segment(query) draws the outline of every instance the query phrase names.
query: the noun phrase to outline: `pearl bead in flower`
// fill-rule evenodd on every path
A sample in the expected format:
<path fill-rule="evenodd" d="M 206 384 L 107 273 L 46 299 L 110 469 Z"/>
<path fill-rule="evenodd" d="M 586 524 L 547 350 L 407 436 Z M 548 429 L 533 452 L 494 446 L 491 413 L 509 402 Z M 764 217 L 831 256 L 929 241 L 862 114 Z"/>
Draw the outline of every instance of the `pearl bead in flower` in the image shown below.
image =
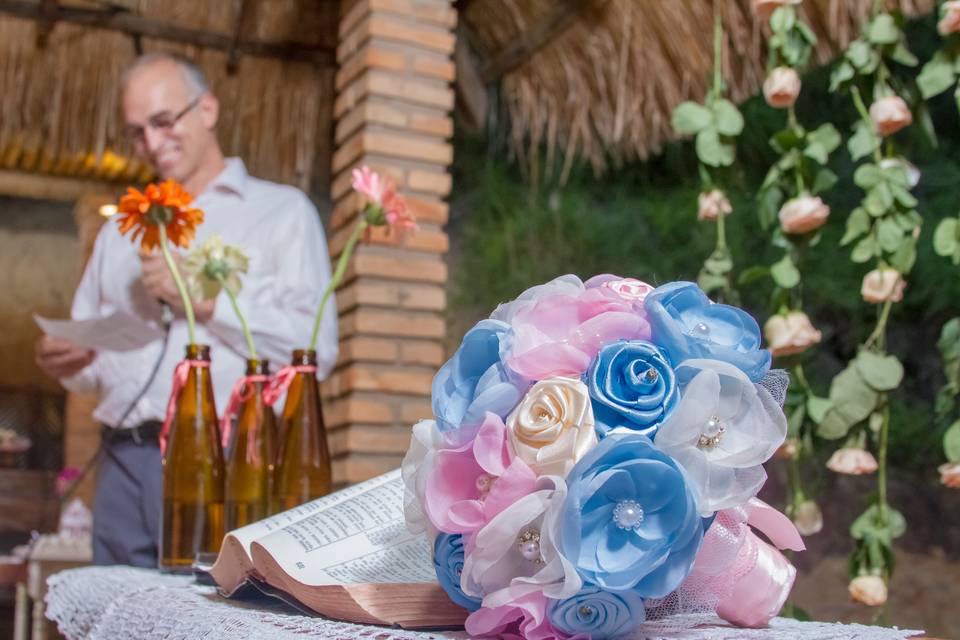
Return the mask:
<path fill-rule="evenodd" d="M 699 438 L 698 445 L 699 448 L 714 448 L 719 442 L 722 435 L 725 431 L 726 427 L 718 416 L 713 416 L 705 423 L 704 430 Z"/>
<path fill-rule="evenodd" d="M 484 495 L 488 493 L 494 480 L 493 476 L 486 473 L 481 473 L 476 479 L 475 484 L 476 488 Z"/>
<path fill-rule="evenodd" d="M 699 322 L 693 327 L 692 332 L 693 334 L 698 336 L 703 337 L 709 336 L 710 332 L 709 326 L 702 322 Z"/>
<path fill-rule="evenodd" d="M 659 376 L 658 372 L 652 367 L 645 372 L 644 377 L 646 381 L 652 383 L 656 381 Z"/>
<path fill-rule="evenodd" d="M 523 558 L 528 561 L 539 565 L 544 563 L 540 547 L 540 532 L 534 529 L 523 532 L 518 539 L 518 548 Z"/>
<path fill-rule="evenodd" d="M 639 503 L 633 500 L 624 500 L 617 503 L 613 513 L 613 519 L 614 523 L 618 528 L 626 530 L 631 529 L 635 529 L 644 519 L 644 512 Z"/>

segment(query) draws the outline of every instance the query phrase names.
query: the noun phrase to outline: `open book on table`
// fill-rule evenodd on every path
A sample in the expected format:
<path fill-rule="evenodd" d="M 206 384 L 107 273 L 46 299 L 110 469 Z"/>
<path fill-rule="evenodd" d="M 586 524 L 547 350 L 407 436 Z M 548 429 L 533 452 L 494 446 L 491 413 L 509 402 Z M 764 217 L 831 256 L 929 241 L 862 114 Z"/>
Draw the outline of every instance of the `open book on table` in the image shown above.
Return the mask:
<path fill-rule="evenodd" d="M 452 602 L 436 580 L 429 543 L 423 534 L 412 534 L 406 528 L 403 515 L 403 484 L 398 469 L 386 474 L 233 531 L 226 535 L 219 555 L 210 573 L 224 594 L 230 596 L 247 583 L 258 581 L 288 595 L 306 607 L 328 617 L 349 622 L 419 628 L 461 627 L 468 612 Z"/>

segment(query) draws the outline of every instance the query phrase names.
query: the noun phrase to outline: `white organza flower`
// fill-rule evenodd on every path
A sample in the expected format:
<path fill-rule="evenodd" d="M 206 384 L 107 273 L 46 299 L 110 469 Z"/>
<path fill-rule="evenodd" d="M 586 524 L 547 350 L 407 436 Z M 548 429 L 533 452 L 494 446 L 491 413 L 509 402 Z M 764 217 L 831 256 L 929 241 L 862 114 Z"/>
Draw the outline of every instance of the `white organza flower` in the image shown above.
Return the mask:
<path fill-rule="evenodd" d="M 765 389 L 751 382 L 741 370 L 727 363 L 715 360 L 691 359 L 676 369 L 681 391 L 680 401 L 671 415 L 661 426 L 655 438 L 656 446 L 676 460 L 684 467 L 697 494 L 700 513 L 705 515 L 717 510 L 741 505 L 758 492 L 767 477 L 762 464 L 771 457 L 785 439 L 787 427 L 786 419 L 780 407 Z"/>
<path fill-rule="evenodd" d="M 561 512 L 567 491 L 565 482 L 559 476 L 545 476 L 538 479 L 537 490 L 519 500 L 499 514 L 478 532 L 474 541 L 474 547 L 466 556 L 462 573 L 462 588 L 468 596 L 483 598 L 483 607 L 491 608 L 503 605 L 529 594 L 541 592 L 548 598 L 563 599 L 571 597 L 581 589 L 582 581 L 575 568 L 556 548 Z"/>
<path fill-rule="evenodd" d="M 423 509 L 427 478 L 432 469 L 437 451 L 444 442 L 442 434 L 434 420 L 421 420 L 413 426 L 411 441 L 401 466 L 401 474 L 404 484 L 404 515 L 408 529 L 413 533 L 426 532 L 431 539 L 436 537 L 437 532 L 426 516 Z"/>
<path fill-rule="evenodd" d="M 519 311 L 535 303 L 542 298 L 560 294 L 575 296 L 583 292 L 585 287 L 580 278 L 572 274 L 567 274 L 558 277 L 546 283 L 534 286 L 526 290 L 512 301 L 499 304 L 489 317 L 509 324 Z"/>

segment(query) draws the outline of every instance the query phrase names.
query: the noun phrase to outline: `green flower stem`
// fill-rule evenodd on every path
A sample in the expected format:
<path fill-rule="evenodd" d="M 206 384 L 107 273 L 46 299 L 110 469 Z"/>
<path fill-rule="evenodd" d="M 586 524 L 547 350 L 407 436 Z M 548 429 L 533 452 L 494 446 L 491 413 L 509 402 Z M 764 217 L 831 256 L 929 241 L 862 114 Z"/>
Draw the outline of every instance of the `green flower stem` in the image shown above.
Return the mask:
<path fill-rule="evenodd" d="M 854 85 L 851 88 L 854 104 L 861 118 L 865 124 L 870 135 L 874 143 L 874 162 L 879 166 L 882 159 L 880 148 L 881 144 L 877 137 L 874 127 L 867 108 L 861 97 L 858 87 Z"/>
<path fill-rule="evenodd" d="M 881 349 L 885 349 L 885 330 L 893 303 L 892 300 L 887 299 L 883 306 L 876 326 L 864 344 L 864 348 L 870 348 L 875 345 Z"/>
<path fill-rule="evenodd" d="M 192 303 L 182 278 L 170 252 L 168 246 L 168 239 L 165 225 L 161 224 L 157 226 L 159 233 L 161 253 L 172 276 L 182 301 L 187 322 L 189 343 L 196 344 L 195 327 L 195 318 Z"/>
<path fill-rule="evenodd" d="M 889 520 L 889 506 L 887 502 L 887 454 L 890 422 L 889 407 L 884 400 L 883 415 L 883 420 L 879 436 L 878 457 L 878 516 L 880 525 L 886 525 Z"/>
<path fill-rule="evenodd" d="M 717 217 L 717 235 L 716 250 L 727 250 L 725 227 L 725 220 L 726 214 L 721 212 Z"/>
<path fill-rule="evenodd" d="M 247 322 L 239 307 L 236 297 L 226 286 L 224 276 L 218 272 L 217 279 L 230 301 L 234 311 L 241 325 L 242 330 L 251 359 L 258 359 L 256 350 L 252 335 Z"/>
<path fill-rule="evenodd" d="M 712 92 L 715 98 L 720 98 L 723 91 L 722 58 L 723 30 L 719 9 L 719 3 L 715 2 L 714 7 L 714 69 L 713 88 Z"/>
<path fill-rule="evenodd" d="M 344 277 L 349 260 L 361 235 L 368 225 L 365 215 L 362 212 L 340 255 L 333 275 L 330 282 L 324 291 L 315 319 L 310 342 L 310 349 L 315 350 L 317 345 L 323 312 L 328 301 L 333 292 L 339 285 Z"/>

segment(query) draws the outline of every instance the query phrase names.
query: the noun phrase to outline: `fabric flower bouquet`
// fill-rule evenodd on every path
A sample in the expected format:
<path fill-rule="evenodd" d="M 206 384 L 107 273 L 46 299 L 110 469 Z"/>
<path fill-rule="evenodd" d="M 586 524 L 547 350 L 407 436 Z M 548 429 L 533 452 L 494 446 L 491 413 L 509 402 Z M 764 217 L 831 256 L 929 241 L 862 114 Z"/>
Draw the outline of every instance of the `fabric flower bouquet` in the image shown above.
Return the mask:
<path fill-rule="evenodd" d="M 771 354 L 762 348 L 758 323 L 742 309 L 711 302 L 695 284 L 679 281 L 655 288 L 638 280 L 602 274 L 585 282 L 570 274 L 528 290 L 467 332 L 459 349 L 435 376 L 432 391 L 433 420 L 418 422 L 403 467 L 407 525 L 432 537 L 437 578 L 452 600 L 471 611 L 465 627 L 472 636 L 527 638 L 610 638 L 629 633 L 645 621 L 681 614 L 693 625 L 717 615 L 742 626 L 765 625 L 779 610 L 791 589 L 796 570 L 779 551 L 752 532 L 755 526 L 778 548 L 804 549 L 800 536 L 787 518 L 755 498 L 767 476 L 762 466 L 785 440 L 787 425 L 781 406 L 787 385 L 786 373 L 770 370 Z"/>

